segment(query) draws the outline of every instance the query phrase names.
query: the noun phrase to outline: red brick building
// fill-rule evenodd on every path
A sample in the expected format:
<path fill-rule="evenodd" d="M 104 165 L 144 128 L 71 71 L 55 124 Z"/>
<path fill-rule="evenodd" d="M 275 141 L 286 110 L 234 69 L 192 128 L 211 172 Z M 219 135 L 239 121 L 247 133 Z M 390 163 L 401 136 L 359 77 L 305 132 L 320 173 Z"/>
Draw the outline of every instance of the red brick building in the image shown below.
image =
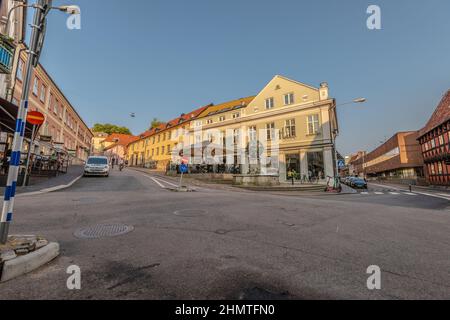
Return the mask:
<path fill-rule="evenodd" d="M 424 162 L 424 169 L 427 182 L 433 185 L 439 185 L 450 186 L 450 90 L 448 90 L 437 107 L 430 119 L 424 128 L 420 130 L 418 139 L 421 145 Z"/>

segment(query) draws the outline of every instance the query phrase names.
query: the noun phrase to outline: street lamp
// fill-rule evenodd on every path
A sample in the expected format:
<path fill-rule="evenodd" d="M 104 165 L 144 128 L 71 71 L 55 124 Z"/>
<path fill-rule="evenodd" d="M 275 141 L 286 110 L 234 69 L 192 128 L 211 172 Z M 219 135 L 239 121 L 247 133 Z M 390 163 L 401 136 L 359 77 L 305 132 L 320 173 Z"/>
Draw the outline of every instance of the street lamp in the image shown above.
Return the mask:
<path fill-rule="evenodd" d="M 28 97 L 30 88 L 32 69 L 37 65 L 42 47 L 45 33 L 46 17 L 51 9 L 56 9 L 69 13 L 74 12 L 74 6 L 51 7 L 52 0 L 37 0 L 35 4 L 28 6 L 35 9 L 33 22 L 30 26 L 32 29 L 28 53 L 28 57 L 26 66 L 21 99 L 16 122 L 16 126 L 11 153 L 7 182 L 5 190 L 4 199 L 0 223 L 0 244 L 6 244 L 8 236 L 9 225 L 12 220 L 15 195 L 21 155 L 21 151 L 23 142 L 26 123 L 26 118 L 28 110 Z M 27 6 L 23 4 L 15 7 Z"/>
<path fill-rule="evenodd" d="M 333 142 L 335 157 L 335 177 L 338 178 L 339 174 L 338 156 L 336 143 L 336 139 L 338 135 L 338 130 L 337 128 L 333 130 L 334 137 Z M 336 105 L 334 106 L 335 110 L 337 107 L 351 104 L 362 103 L 366 102 L 367 99 L 365 98 L 359 97 L 361 98 L 356 98 L 351 101 Z"/>

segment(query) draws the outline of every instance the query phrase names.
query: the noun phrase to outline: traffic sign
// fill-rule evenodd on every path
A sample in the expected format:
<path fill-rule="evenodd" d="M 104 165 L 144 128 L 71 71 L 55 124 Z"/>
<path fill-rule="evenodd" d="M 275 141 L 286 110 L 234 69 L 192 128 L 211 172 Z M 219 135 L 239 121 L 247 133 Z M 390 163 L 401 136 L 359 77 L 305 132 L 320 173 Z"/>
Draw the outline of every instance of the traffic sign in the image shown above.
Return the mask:
<path fill-rule="evenodd" d="M 33 125 L 42 125 L 45 120 L 45 116 L 41 113 L 37 111 L 29 111 L 27 115 L 27 122 Z"/>
<path fill-rule="evenodd" d="M 345 163 L 344 160 L 338 160 L 338 167 L 340 168 L 344 168 L 345 167 Z"/>
<path fill-rule="evenodd" d="M 187 157 L 182 157 L 181 162 L 182 164 L 186 164 L 187 165 L 189 161 Z"/>
<path fill-rule="evenodd" d="M 182 173 L 186 173 L 188 172 L 188 168 L 187 164 L 184 163 L 180 165 L 180 172 Z"/>

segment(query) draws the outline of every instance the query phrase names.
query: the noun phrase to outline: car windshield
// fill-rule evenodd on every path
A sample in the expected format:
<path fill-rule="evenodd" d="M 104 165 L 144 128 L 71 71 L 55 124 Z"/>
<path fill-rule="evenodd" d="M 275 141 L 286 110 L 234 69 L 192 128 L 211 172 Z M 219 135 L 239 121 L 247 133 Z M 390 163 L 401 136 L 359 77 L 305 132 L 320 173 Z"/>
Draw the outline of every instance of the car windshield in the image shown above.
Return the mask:
<path fill-rule="evenodd" d="M 87 164 L 100 165 L 107 165 L 108 162 L 106 158 L 89 158 L 87 162 Z"/>

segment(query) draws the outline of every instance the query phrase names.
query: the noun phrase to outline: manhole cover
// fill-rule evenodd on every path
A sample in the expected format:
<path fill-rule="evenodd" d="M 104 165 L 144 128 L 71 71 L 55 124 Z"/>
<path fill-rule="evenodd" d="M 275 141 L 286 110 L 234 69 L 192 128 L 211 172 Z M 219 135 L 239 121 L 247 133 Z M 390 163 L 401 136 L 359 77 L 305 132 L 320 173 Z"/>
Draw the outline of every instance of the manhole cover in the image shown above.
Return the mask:
<path fill-rule="evenodd" d="M 175 215 L 187 217 L 191 217 L 200 216 L 206 214 L 206 212 L 205 210 L 197 209 L 185 209 L 183 210 L 178 210 L 174 212 Z"/>
<path fill-rule="evenodd" d="M 74 235 L 78 238 L 89 239 L 99 238 L 106 237 L 112 237 L 121 235 L 125 234 L 134 230 L 135 227 L 122 224 L 101 224 L 97 225 L 81 228 L 75 231 Z"/>

